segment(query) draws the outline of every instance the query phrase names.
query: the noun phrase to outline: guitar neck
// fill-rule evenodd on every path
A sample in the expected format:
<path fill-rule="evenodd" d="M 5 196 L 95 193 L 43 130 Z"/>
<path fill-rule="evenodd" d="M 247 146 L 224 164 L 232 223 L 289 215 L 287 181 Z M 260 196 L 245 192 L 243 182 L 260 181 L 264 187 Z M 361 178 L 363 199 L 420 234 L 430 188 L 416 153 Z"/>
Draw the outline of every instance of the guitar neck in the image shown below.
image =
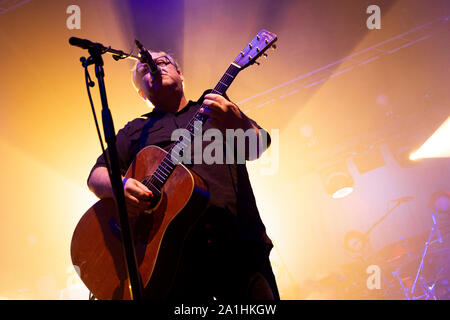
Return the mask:
<path fill-rule="evenodd" d="M 224 74 L 211 93 L 217 94 L 223 96 L 241 69 L 239 66 L 232 63 Z M 198 112 L 197 112 L 189 122 L 186 128 L 192 136 L 194 133 L 194 125 L 195 121 L 200 121 L 204 124 L 208 117 Z M 203 109 L 208 107 L 203 104 L 202 105 Z"/>
<path fill-rule="evenodd" d="M 233 81 L 237 75 L 241 70 L 241 67 L 233 63 L 231 63 L 229 67 L 215 87 L 212 92 L 213 93 L 221 95 L 224 95 L 226 91 Z"/>
<path fill-rule="evenodd" d="M 155 171 L 149 180 L 153 185 L 159 189 L 161 189 L 166 182 L 168 178 L 175 168 L 177 164 L 181 162 L 181 157 L 180 152 L 189 146 L 184 143 L 184 141 L 191 141 L 194 134 L 195 126 L 195 122 L 199 121 L 203 124 L 205 123 L 208 117 L 197 111 L 185 128 L 189 132 L 189 136 L 182 136 L 173 144 L 161 163 Z M 233 63 L 232 63 L 216 85 L 212 91 L 212 93 L 223 96 L 237 75 L 241 71 L 241 67 Z M 203 103 L 202 108 L 208 108 Z"/>

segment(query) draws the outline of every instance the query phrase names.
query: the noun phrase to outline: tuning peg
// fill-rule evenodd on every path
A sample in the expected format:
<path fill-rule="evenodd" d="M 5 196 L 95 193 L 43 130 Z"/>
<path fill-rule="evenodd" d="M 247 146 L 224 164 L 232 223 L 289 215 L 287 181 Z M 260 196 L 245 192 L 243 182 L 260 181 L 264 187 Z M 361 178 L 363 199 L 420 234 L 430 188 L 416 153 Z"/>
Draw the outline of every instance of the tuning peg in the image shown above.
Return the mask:
<path fill-rule="evenodd" d="M 261 63 L 255 60 L 255 61 L 253 62 L 259 66 L 260 64 Z"/>
<path fill-rule="evenodd" d="M 273 51 L 274 50 L 278 47 L 274 44 L 272 46 Z"/>
<path fill-rule="evenodd" d="M 252 45 L 253 44 L 249 43 L 249 48 L 252 49 Z"/>
<path fill-rule="evenodd" d="M 267 58 L 268 55 L 265 53 L 263 53 L 264 58 Z"/>
<path fill-rule="evenodd" d="M 258 41 L 260 40 L 260 36 L 258 34 L 256 37 Z"/>

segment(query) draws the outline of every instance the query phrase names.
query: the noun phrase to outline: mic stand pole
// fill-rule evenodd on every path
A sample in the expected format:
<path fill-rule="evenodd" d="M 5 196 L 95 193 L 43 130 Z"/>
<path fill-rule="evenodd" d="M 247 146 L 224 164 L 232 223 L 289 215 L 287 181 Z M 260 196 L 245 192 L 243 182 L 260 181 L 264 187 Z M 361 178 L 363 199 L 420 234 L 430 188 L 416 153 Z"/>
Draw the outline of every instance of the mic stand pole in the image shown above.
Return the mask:
<path fill-rule="evenodd" d="M 395 204 L 391 209 L 386 212 L 386 214 L 373 224 L 365 234 L 366 236 L 380 223 L 385 219 L 386 219 L 388 215 L 390 215 L 392 211 L 400 205 L 402 201 L 397 200 Z"/>
<path fill-rule="evenodd" d="M 108 147 L 108 154 L 110 162 L 110 170 L 109 174 L 111 183 L 114 193 L 118 210 L 125 260 L 126 269 L 130 283 L 130 295 L 132 300 L 141 300 L 143 290 L 140 275 L 138 271 L 134 245 L 132 238 L 126 207 L 122 181 L 119 166 L 116 144 L 116 137 L 111 113 L 108 107 L 106 92 L 104 81 L 104 76 L 102 52 L 99 48 L 88 48 L 90 56 L 85 63 L 88 65 L 95 64 L 95 72 L 98 82 L 102 106 L 102 119 L 105 139 Z"/>

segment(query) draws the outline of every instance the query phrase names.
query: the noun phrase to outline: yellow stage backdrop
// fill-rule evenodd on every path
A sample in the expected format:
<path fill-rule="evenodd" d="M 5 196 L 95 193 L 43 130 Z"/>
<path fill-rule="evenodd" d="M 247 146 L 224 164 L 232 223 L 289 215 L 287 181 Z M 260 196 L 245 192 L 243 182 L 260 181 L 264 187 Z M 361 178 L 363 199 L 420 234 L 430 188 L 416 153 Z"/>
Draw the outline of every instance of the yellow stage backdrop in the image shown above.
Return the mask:
<path fill-rule="evenodd" d="M 448 159 L 430 159 L 408 168 L 400 166 L 390 147 L 390 137 L 395 136 L 407 144 L 411 126 L 423 121 L 419 137 L 408 145 L 417 148 L 448 116 L 449 52 L 448 27 L 442 19 L 449 15 L 449 6 L 438 0 L 434 6 L 412 1 L 392 1 L 382 5 L 382 30 L 369 31 L 366 26 L 368 1 L 343 1 L 341 6 L 332 1 L 281 2 L 277 7 L 270 1 L 181 1 L 183 21 L 174 21 L 179 15 L 161 17 L 161 29 L 148 30 L 149 36 L 163 32 L 164 36 L 183 43 L 174 55 L 181 62 L 187 98 L 196 100 L 206 88 L 212 88 L 238 53 L 259 30 L 265 28 L 278 34 L 278 50 L 269 52 L 269 59 L 241 73 L 227 94 L 248 114 L 272 134 L 274 144 L 264 157 L 249 164 L 250 177 L 262 218 L 275 245 L 271 256 L 282 299 L 333 298 L 335 292 L 315 287 L 316 280 L 340 272 L 340 267 L 354 263 L 354 257 L 343 248 L 344 234 L 353 229 L 365 232 L 393 206 L 390 200 L 409 195 L 415 199 L 404 204 L 373 231 L 371 240 L 374 252 L 401 238 L 426 232 L 432 223 L 426 203 L 434 190 L 449 188 L 450 172 Z M 139 21 L 132 21 L 138 2 L 132 1 L 134 8 L 119 1 L 34 1 L 13 1 L 0 12 L 0 160 L 2 170 L 0 189 L 0 297 L 7 299 L 88 299 L 88 292 L 74 271 L 70 258 L 70 244 L 72 233 L 80 217 L 98 199 L 87 189 L 86 178 L 100 151 L 79 58 L 87 53 L 68 44 L 69 36 L 85 38 L 126 51 L 131 50 Z M 116 131 L 132 119 L 149 111 L 149 107 L 136 93 L 131 83 L 132 61 L 116 62 L 105 55 L 106 88 Z M 354 192 L 344 199 L 334 199 L 325 192 L 317 167 L 332 165 L 339 161 L 345 163 L 354 180 Z M 369 149 L 379 152 L 385 163 L 362 174 L 355 163 L 356 151 Z M 68 29 L 66 9 L 74 3 L 81 8 L 81 29 Z M 101 106 L 96 85 L 92 90 L 99 120 Z M 362 292 L 348 293 L 347 298 L 361 298 Z M 183 26 L 179 31 L 167 27 L 175 22 Z M 172 52 L 174 48 L 155 48 Z"/>

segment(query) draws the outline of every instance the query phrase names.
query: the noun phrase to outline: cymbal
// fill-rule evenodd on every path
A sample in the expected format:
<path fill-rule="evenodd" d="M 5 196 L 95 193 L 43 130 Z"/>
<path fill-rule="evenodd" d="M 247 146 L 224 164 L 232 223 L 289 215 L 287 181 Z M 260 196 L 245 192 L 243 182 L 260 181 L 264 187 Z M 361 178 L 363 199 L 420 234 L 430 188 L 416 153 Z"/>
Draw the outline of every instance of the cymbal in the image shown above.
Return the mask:
<path fill-rule="evenodd" d="M 424 249 L 426 239 L 426 235 L 419 235 L 413 237 L 405 238 L 401 239 L 382 248 L 370 259 L 374 263 L 381 266 L 384 271 L 393 271 L 398 268 L 403 264 L 414 260 L 419 257 L 420 253 Z"/>

